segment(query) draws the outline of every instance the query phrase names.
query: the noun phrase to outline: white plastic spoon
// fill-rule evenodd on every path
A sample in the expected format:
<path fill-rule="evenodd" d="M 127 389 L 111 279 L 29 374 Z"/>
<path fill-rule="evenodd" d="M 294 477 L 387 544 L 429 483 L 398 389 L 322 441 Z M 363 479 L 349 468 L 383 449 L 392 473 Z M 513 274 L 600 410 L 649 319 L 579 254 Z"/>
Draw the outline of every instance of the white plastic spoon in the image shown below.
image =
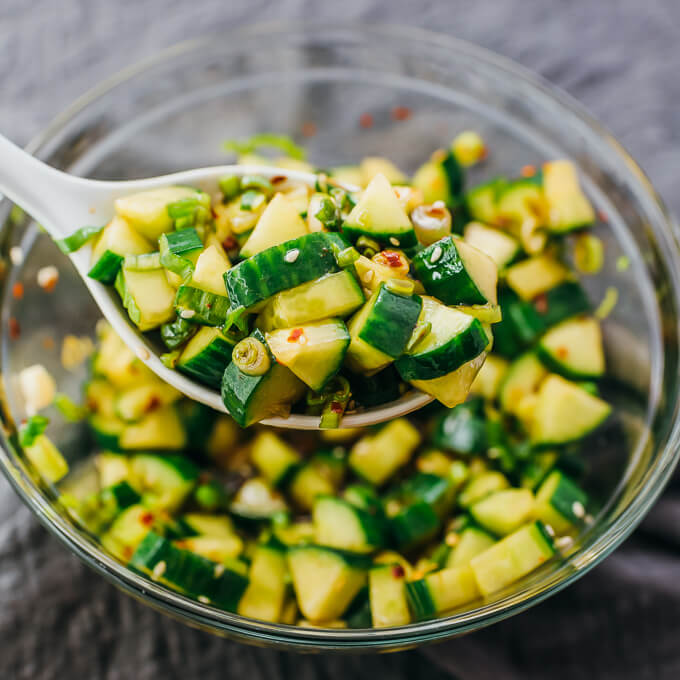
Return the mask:
<path fill-rule="evenodd" d="M 149 189 L 173 185 L 190 185 L 212 194 L 217 190 L 219 178 L 227 174 L 237 175 L 256 174 L 268 177 L 284 174 L 291 179 L 313 186 L 317 178 L 314 174 L 274 167 L 235 165 L 200 168 L 158 177 L 131 181 L 103 181 L 84 179 L 61 172 L 36 159 L 0 135 L 0 191 L 38 221 L 55 240 L 63 239 L 81 226 L 105 224 L 113 217 L 113 201 L 119 197 Z M 162 379 L 189 397 L 220 411 L 227 412 L 220 394 L 163 365 L 154 347 L 131 323 L 114 290 L 87 276 L 90 266 L 90 245 L 70 255 L 71 259 L 104 316 L 122 339 L 148 367 Z M 389 420 L 420 408 L 433 400 L 430 396 L 413 389 L 391 404 L 345 415 L 341 424 L 344 428 L 368 426 Z M 278 417 L 261 421 L 267 425 L 297 429 L 318 429 L 320 417 L 293 413 L 288 418 Z"/>

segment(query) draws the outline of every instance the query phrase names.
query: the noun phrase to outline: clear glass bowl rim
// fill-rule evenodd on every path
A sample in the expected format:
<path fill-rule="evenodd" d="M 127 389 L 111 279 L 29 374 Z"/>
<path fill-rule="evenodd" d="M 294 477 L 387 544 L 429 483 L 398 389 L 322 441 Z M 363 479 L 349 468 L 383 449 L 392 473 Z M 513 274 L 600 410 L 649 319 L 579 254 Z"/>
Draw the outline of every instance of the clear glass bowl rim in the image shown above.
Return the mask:
<path fill-rule="evenodd" d="M 469 632 L 509 617 L 538 603 L 567 586 L 598 564 L 630 534 L 659 496 L 671 475 L 680 455 L 680 422 L 676 419 L 656 462 L 646 471 L 638 494 L 607 529 L 572 555 L 549 578 L 473 610 L 443 618 L 388 629 L 314 629 L 252 620 L 207 606 L 169 590 L 135 574 L 92 543 L 88 544 L 72 525 L 52 508 L 46 495 L 13 459 L 12 446 L 3 434 L 0 450 L 0 467 L 15 490 L 47 529 L 90 566 L 119 588 L 147 604 L 188 624 L 215 633 L 258 644 L 321 651 L 400 649 Z M 263 35 L 302 35 L 316 31 L 373 35 L 385 39 L 425 43 L 484 62 L 486 66 L 520 81 L 536 96 L 551 99 L 607 144 L 634 177 L 646 200 L 646 209 L 656 213 L 656 222 L 663 225 L 661 232 L 655 231 L 654 236 L 665 240 L 662 254 L 669 260 L 669 271 L 680 272 L 680 253 L 677 239 L 678 227 L 644 173 L 618 141 L 573 98 L 521 66 L 486 49 L 464 41 L 422 29 L 388 24 L 336 25 L 332 27 L 310 24 L 267 23 L 254 25 L 231 35 L 209 36 L 181 42 L 119 72 L 81 96 L 28 144 L 26 150 L 37 155 L 80 112 L 115 87 L 164 62 L 229 38 L 232 45 Z"/>

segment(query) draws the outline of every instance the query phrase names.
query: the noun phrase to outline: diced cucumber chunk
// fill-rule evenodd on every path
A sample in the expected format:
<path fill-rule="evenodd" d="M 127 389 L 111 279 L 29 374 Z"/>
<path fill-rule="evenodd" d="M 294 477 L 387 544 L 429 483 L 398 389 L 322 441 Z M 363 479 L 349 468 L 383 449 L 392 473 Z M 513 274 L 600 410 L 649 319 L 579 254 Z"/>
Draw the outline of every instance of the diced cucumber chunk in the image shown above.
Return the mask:
<path fill-rule="evenodd" d="M 236 494 L 230 506 L 230 512 L 239 518 L 248 521 L 270 520 L 275 514 L 287 510 L 286 502 L 279 493 L 273 490 L 271 486 L 261 477 L 254 477 L 243 483 Z"/>
<path fill-rule="evenodd" d="M 105 488 L 113 486 L 128 479 L 130 474 L 129 457 L 125 455 L 107 452 L 97 454 L 95 461 L 95 467 L 98 475 L 100 488 Z"/>
<path fill-rule="evenodd" d="M 249 584 L 238 605 L 238 611 L 240 615 L 260 620 L 275 622 L 280 621 L 288 587 L 288 572 L 285 552 L 272 547 L 261 545 L 256 548 L 249 572 Z"/>
<path fill-rule="evenodd" d="M 547 476 L 536 493 L 536 503 L 535 516 L 545 524 L 551 527 L 557 535 L 570 532 L 576 527 L 581 525 L 584 519 L 588 502 L 588 498 L 585 492 L 567 476 L 559 470 L 555 470 Z"/>
<path fill-rule="evenodd" d="M 517 263 L 508 268 L 506 272 L 506 280 L 511 289 L 523 300 L 530 300 L 564 282 L 569 275 L 569 270 L 562 264 L 548 255 L 539 255 Z"/>
<path fill-rule="evenodd" d="M 375 156 L 367 156 L 362 159 L 359 168 L 359 181 L 350 183 L 353 184 L 367 187 L 378 174 L 383 175 L 392 185 L 405 183 L 407 179 L 403 172 L 391 161 L 387 158 Z M 335 172 L 333 176 L 337 179 Z"/>
<path fill-rule="evenodd" d="M 298 470 L 294 475 L 289 486 L 289 493 L 297 507 L 305 511 L 311 511 L 313 507 L 317 497 L 324 495 L 331 495 L 335 493 L 336 487 L 332 479 L 311 460 Z"/>
<path fill-rule="evenodd" d="M 237 534 L 233 534 L 228 536 L 222 536 L 200 535 L 187 537 L 174 541 L 174 545 L 178 547 L 204 557 L 216 563 L 223 564 L 228 564 L 242 553 L 244 548 L 243 540 Z"/>
<path fill-rule="evenodd" d="M 133 450 L 145 449 L 156 450 L 181 450 L 186 446 L 187 440 L 185 429 L 177 411 L 174 406 L 170 405 L 156 410 L 147 415 L 136 423 L 125 426 L 119 437 L 119 444 L 122 449 Z"/>
<path fill-rule="evenodd" d="M 503 269 L 515 259 L 522 250 L 518 240 L 509 234 L 485 225 L 479 222 L 471 222 L 466 225 L 464 232 L 464 239 L 466 243 L 489 256 L 494 262 L 499 270 Z"/>
<path fill-rule="evenodd" d="M 420 620 L 431 618 L 436 615 L 461 606 L 478 598 L 480 594 L 472 569 L 466 565 L 449 568 L 434 572 L 421 579 L 407 583 L 406 587 L 409 603 L 415 619 Z"/>
<path fill-rule="evenodd" d="M 149 532 L 138 546 L 130 561 L 132 566 L 148 575 L 154 580 L 171 585 L 191 596 L 228 611 L 236 611 L 237 606 L 248 584 L 248 579 L 245 573 L 245 565 L 235 560 L 231 561 L 228 566 L 213 561 L 172 544 L 170 541 L 153 532 Z"/>
<path fill-rule="evenodd" d="M 390 247 L 409 248 L 416 245 L 417 241 L 414 229 L 409 218 L 396 195 L 388 179 L 383 173 L 378 173 L 371 180 L 367 187 L 361 194 L 359 200 L 346 219 L 342 229 L 343 234 L 353 242 L 361 236 L 365 236 L 374 240 L 383 246 Z"/>
<path fill-rule="evenodd" d="M 173 228 L 173 221 L 168 212 L 167 206 L 177 201 L 196 196 L 197 190 L 190 187 L 174 186 L 144 191 L 116 199 L 114 205 L 117 214 L 128 221 L 132 227 L 152 242 L 156 242 L 163 233 L 169 231 Z"/>
<path fill-rule="evenodd" d="M 490 401 L 496 400 L 499 393 L 500 387 L 503 381 L 509 366 L 509 362 L 501 357 L 492 354 L 487 356 L 485 361 L 470 388 L 470 395 L 479 395 Z"/>
<path fill-rule="evenodd" d="M 161 235 L 159 240 L 160 260 L 163 267 L 185 279 L 190 275 L 203 248 L 203 243 L 195 228 L 190 227 Z"/>
<path fill-rule="evenodd" d="M 410 624 L 411 618 L 406 595 L 405 578 L 406 574 L 403 568 L 397 564 L 373 567 L 369 573 L 369 594 L 372 625 L 378 628 Z"/>
<path fill-rule="evenodd" d="M 344 318 L 361 306 L 365 300 L 364 295 L 355 277 L 348 270 L 343 270 L 279 293 L 270 300 L 257 318 L 257 327 L 264 331 L 268 331 L 278 328 L 287 328 L 328 318 L 337 317 Z"/>
<path fill-rule="evenodd" d="M 170 405 L 176 401 L 182 396 L 180 392 L 171 386 L 158 380 L 148 383 L 144 383 L 137 386 L 127 388 L 117 395 L 115 402 L 115 412 L 117 416 L 127 423 L 137 422 L 150 412 L 158 408 Z"/>
<path fill-rule="evenodd" d="M 545 563 L 554 553 L 552 541 L 541 522 L 534 522 L 520 528 L 483 552 L 472 558 L 470 565 L 481 593 L 486 596 L 490 595 L 513 583 Z"/>
<path fill-rule="evenodd" d="M 487 423 L 481 411 L 482 403 L 477 399 L 456 406 L 438 420 L 432 438 L 432 443 L 443 450 L 466 455 L 486 452 L 488 448 Z"/>
<path fill-rule="evenodd" d="M 125 255 L 137 255 L 151 252 L 155 249 L 146 239 L 139 234 L 123 219 L 115 216 L 104 229 L 93 245 L 91 262 L 92 266 L 88 276 L 106 284 L 112 284 L 115 280 Z"/>
<path fill-rule="evenodd" d="M 583 288 L 576 281 L 565 281 L 546 291 L 543 298 L 539 297 L 535 302 L 535 306 L 540 309 L 540 315 L 546 327 L 550 327 L 574 316 L 588 313 L 591 307 Z"/>
<path fill-rule="evenodd" d="M 226 515 L 217 515 L 197 513 L 188 513 L 181 516 L 181 521 L 188 526 L 199 535 L 224 538 L 228 538 L 235 535 L 235 530 L 231 519 Z"/>
<path fill-rule="evenodd" d="M 251 452 L 251 460 L 263 476 L 272 486 L 277 487 L 285 483 L 299 464 L 300 456 L 296 450 L 271 431 L 263 431 L 258 433 L 253 442 Z"/>
<path fill-rule="evenodd" d="M 537 445 L 554 445 L 565 444 L 582 438 L 596 429 L 608 418 L 612 410 L 611 405 L 597 397 L 590 394 L 581 387 L 552 373 L 543 382 L 538 392 L 530 427 L 530 434 L 532 442 Z"/>
<path fill-rule="evenodd" d="M 497 268 L 495 262 L 483 252 L 471 246 L 457 236 L 449 236 L 435 242 L 418 253 L 412 261 L 416 276 L 422 283 L 428 294 L 434 296 L 446 305 L 495 305 L 497 301 L 496 287 L 497 283 Z"/>
<path fill-rule="evenodd" d="M 123 266 L 117 274 L 115 285 L 130 318 L 141 331 L 151 330 L 175 318 L 175 310 L 174 305 L 175 291 L 168 283 L 163 270 L 137 271 L 128 270 Z"/>
<path fill-rule="evenodd" d="M 260 252 L 231 268 L 224 276 L 227 292 L 233 308 L 241 307 L 250 310 L 280 292 L 340 270 L 335 254 L 350 246 L 348 241 L 339 233 L 314 232 L 286 242 Z"/>
<path fill-rule="evenodd" d="M 458 198 L 462 189 L 463 179 L 463 172 L 453 154 L 449 151 L 441 153 L 441 159 L 430 160 L 418 168 L 412 179 L 412 186 L 421 191 L 424 203 L 431 204 L 441 200 L 449 206 Z"/>
<path fill-rule="evenodd" d="M 499 398 L 502 410 L 508 413 L 517 414 L 519 405 L 524 397 L 537 391 L 541 383 L 548 373 L 543 364 L 534 353 L 529 352 L 523 355 L 512 363 L 508 368 L 500 387 Z"/>
<path fill-rule="evenodd" d="M 381 547 L 385 540 L 380 519 L 375 516 L 363 511 L 344 500 L 331 496 L 320 496 L 315 499 L 313 510 L 313 519 L 315 530 L 315 540 L 317 544 L 358 552 L 370 552 Z"/>
<path fill-rule="evenodd" d="M 436 379 L 449 374 L 480 355 L 484 352 L 489 343 L 489 338 L 486 331 L 480 321 L 471 316 L 444 305 L 433 298 L 425 296 L 422 299 L 422 307 L 415 333 L 420 325 L 427 325 L 430 330 L 401 356 L 396 360 L 395 365 L 402 378 L 407 381 Z"/>
<path fill-rule="evenodd" d="M 364 305 L 348 322 L 348 327 L 351 337 L 351 341 L 347 354 L 348 365 L 357 372 L 376 372 L 386 366 L 402 354 L 408 343 L 421 312 L 422 300 L 418 295 L 405 296 L 392 292 L 385 284 L 381 284 Z"/>
<path fill-rule="evenodd" d="M 340 617 L 358 592 L 365 585 L 367 578 L 366 570 L 370 563 L 370 559 L 330 548 L 310 545 L 292 547 L 288 553 L 288 563 L 300 610 L 307 619 L 313 622 L 331 621 Z"/>
<path fill-rule="evenodd" d="M 376 485 L 381 485 L 389 479 L 395 472 L 409 461 L 421 438 L 420 433 L 408 420 L 401 418 L 391 422 L 384 426 L 375 435 L 365 435 L 352 448 L 349 459 L 349 464 L 359 476 Z"/>
<path fill-rule="evenodd" d="M 574 380 L 584 380 L 601 377 L 605 371 L 605 363 L 600 324 L 596 319 L 588 317 L 567 320 L 548 330 L 538 343 L 537 354 L 550 370 L 554 371 Z"/>
<path fill-rule="evenodd" d="M 269 203 L 259 218 L 256 225 L 242 249 L 240 254 L 243 258 L 247 258 L 269 248 L 300 237 L 308 233 L 307 227 L 293 204 L 285 198 L 283 194 L 276 194 Z"/>
<path fill-rule="evenodd" d="M 502 227 L 503 225 L 498 218 L 497 207 L 498 196 L 508 184 L 508 180 L 502 176 L 491 180 L 468 191 L 465 197 L 465 201 L 467 209 L 472 218 L 486 224 L 494 225 Z"/>
<path fill-rule="evenodd" d="M 33 466 L 43 479 L 50 483 L 56 483 L 67 475 L 69 470 L 68 464 L 63 455 L 45 434 L 40 434 L 34 439 L 32 444 L 23 447 L 23 451 Z"/>
<path fill-rule="evenodd" d="M 511 533 L 531 518 L 534 508 L 534 494 L 528 489 L 505 489 L 490 494 L 472 504 L 469 508 L 470 514 L 480 525 L 494 534 L 502 536 Z"/>
<path fill-rule="evenodd" d="M 210 245 L 198 257 L 191 279 L 191 283 L 195 287 L 216 295 L 226 297 L 226 290 L 224 282 L 224 274 L 231 266 L 229 260 L 222 250 L 215 245 Z"/>
<path fill-rule="evenodd" d="M 230 414 L 241 427 L 246 427 L 265 418 L 276 415 L 288 415 L 291 404 L 304 394 L 305 384 L 286 367 L 272 360 L 272 364 L 267 372 L 262 375 L 254 376 L 243 373 L 233 361 L 226 368 L 223 376 L 221 389 L 223 401 Z M 251 336 L 266 344 L 264 336 L 257 329 Z"/>
<path fill-rule="evenodd" d="M 135 550 L 149 532 L 156 520 L 155 514 L 143 505 L 136 504 L 127 508 L 120 513 L 102 536 L 100 540 L 104 548 L 120 559 L 127 562 L 132 556 Z"/>
<path fill-rule="evenodd" d="M 530 254 L 540 253 L 546 245 L 547 235 L 544 228 L 547 221 L 547 205 L 540 182 L 540 175 L 530 179 L 520 179 L 510 182 L 500 190 L 496 198 L 494 221 L 514 233 L 519 239 L 525 251 Z"/>
<path fill-rule="evenodd" d="M 507 479 L 502 473 L 495 471 L 487 471 L 473 477 L 466 485 L 458 498 L 458 504 L 463 508 L 467 508 L 492 493 L 509 488 L 510 485 Z"/>
<path fill-rule="evenodd" d="M 543 167 L 543 188 L 548 207 L 548 226 L 551 231 L 558 233 L 568 232 L 592 224 L 595 220 L 595 213 L 591 204 L 581 189 L 576 169 L 572 162 L 565 160 L 558 160 L 545 163 Z"/>
<path fill-rule="evenodd" d="M 219 389 L 226 368 L 231 360 L 234 341 L 223 334 L 220 328 L 210 327 L 203 327 L 191 338 L 182 350 L 176 365 L 178 370 L 207 385 Z"/>
<path fill-rule="evenodd" d="M 212 326 L 222 326 L 225 322 L 231 307 L 230 301 L 226 295 L 213 293 L 194 286 L 192 281 L 187 284 L 180 285 L 174 299 L 174 310 L 181 317 L 194 323 Z"/>
<path fill-rule="evenodd" d="M 496 543 L 496 538 L 484 530 L 474 526 L 469 526 L 462 531 L 458 542 L 449 554 L 445 566 L 446 568 L 466 565 L 470 563 L 471 559 Z"/>
<path fill-rule="evenodd" d="M 192 490 L 198 477 L 198 468 L 187 458 L 183 456 L 161 456 L 149 454 L 138 454 L 132 459 L 130 469 L 131 476 L 130 481 L 132 485 L 142 496 L 142 503 L 147 507 L 153 510 L 166 510 L 171 512 L 177 509 Z"/>
<path fill-rule="evenodd" d="M 343 321 L 339 319 L 327 319 L 327 320 L 296 327 L 281 329 L 266 333 L 266 341 L 277 362 L 287 367 L 308 386 L 319 393 L 339 371 L 350 343 L 350 335 Z"/>

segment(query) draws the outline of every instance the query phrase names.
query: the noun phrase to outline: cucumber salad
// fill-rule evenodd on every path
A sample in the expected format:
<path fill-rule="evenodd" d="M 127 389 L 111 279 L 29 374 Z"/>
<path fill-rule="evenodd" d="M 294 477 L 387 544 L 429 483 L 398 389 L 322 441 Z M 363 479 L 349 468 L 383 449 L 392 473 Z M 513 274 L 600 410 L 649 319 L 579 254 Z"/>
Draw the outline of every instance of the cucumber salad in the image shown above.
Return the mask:
<path fill-rule="evenodd" d="M 105 228 L 71 236 L 71 249 L 94 237 L 92 276 L 116 286 L 133 322 L 142 330 L 158 332 L 168 348 L 168 364 L 221 391 L 230 415 L 220 414 L 186 398 L 152 373 L 105 322 L 100 325 L 83 405 L 69 405 L 69 419 L 84 419 L 96 440 L 97 455 L 71 470 L 50 440 L 47 419 L 37 414 L 20 428 L 19 439 L 28 459 L 47 482 L 56 483 L 71 514 L 116 558 L 148 578 L 211 606 L 259 620 L 318 627 L 357 628 L 397 626 L 478 607 L 568 549 L 602 503 L 583 488 L 588 449 L 602 432 L 620 426 L 601 390 L 605 367 L 600 321 L 578 279 L 602 253 L 588 227 L 598 220 L 570 162 L 561 160 L 464 190 L 464 171 L 479 137 L 469 135 L 434 155 L 408 180 L 387 159 L 367 158 L 360 166 L 336 168 L 321 176 L 314 191 L 285 178 L 224 177 L 218 198 L 190 188 L 174 187 L 120 199 L 115 217 Z M 411 416 L 366 429 L 338 429 L 344 411 L 396 400 L 411 385 L 438 400 Z M 274 430 L 256 422 L 294 407 L 320 414 L 325 429 L 317 432 Z"/>

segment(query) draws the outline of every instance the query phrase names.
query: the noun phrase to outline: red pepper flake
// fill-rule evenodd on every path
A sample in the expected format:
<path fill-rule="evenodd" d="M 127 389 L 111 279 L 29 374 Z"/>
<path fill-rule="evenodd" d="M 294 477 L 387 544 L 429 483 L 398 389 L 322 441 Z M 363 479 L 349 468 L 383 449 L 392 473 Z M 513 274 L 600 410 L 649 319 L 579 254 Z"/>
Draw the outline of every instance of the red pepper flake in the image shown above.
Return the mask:
<path fill-rule="evenodd" d="M 312 137 L 316 135 L 317 131 L 317 125 L 312 121 L 307 121 L 302 124 L 301 132 L 304 137 Z"/>
<path fill-rule="evenodd" d="M 270 183 L 273 185 L 277 185 L 281 183 L 286 182 L 288 179 L 286 175 L 275 175 L 270 179 Z"/>
<path fill-rule="evenodd" d="M 402 565 L 397 564 L 392 566 L 392 573 L 393 577 L 399 579 L 404 578 L 405 574 L 405 571 Z"/>
<path fill-rule="evenodd" d="M 21 333 L 20 325 L 16 318 L 11 317 L 8 324 L 9 326 L 9 333 L 10 339 L 14 340 L 19 338 Z"/>
<path fill-rule="evenodd" d="M 134 552 L 131 546 L 123 546 L 122 551 L 124 559 L 126 562 L 130 560 Z"/>
<path fill-rule="evenodd" d="M 211 212 L 213 219 L 217 219 L 218 218 L 218 214 L 216 210 L 211 205 Z"/>
<path fill-rule="evenodd" d="M 537 171 L 535 165 L 524 165 L 521 169 L 520 173 L 522 177 L 528 178 L 535 176 Z"/>
<path fill-rule="evenodd" d="M 150 512 L 146 512 L 140 516 L 140 521 L 143 525 L 148 526 L 149 526 L 153 523 L 154 519 L 154 515 Z"/>
<path fill-rule="evenodd" d="M 569 353 L 568 348 L 564 347 L 558 347 L 556 350 L 556 354 L 559 359 L 565 359 L 568 355 Z"/>
<path fill-rule="evenodd" d="M 223 248 L 228 251 L 237 248 L 238 244 L 237 240 L 231 235 L 228 235 L 222 243 Z"/>
<path fill-rule="evenodd" d="M 374 121 L 373 116 L 369 113 L 363 113 L 359 119 L 359 123 L 361 128 L 366 129 L 373 127 Z"/>
<path fill-rule="evenodd" d="M 334 413 L 340 415 L 344 414 L 343 413 L 343 409 L 342 404 L 336 401 L 332 401 L 330 406 L 330 410 Z"/>
<path fill-rule="evenodd" d="M 544 314 L 548 311 L 548 300 L 546 294 L 539 294 L 534 300 L 534 305 L 536 309 L 539 313 Z"/>
<path fill-rule="evenodd" d="M 19 300 L 23 298 L 24 294 L 24 285 L 20 282 L 16 282 L 12 288 L 12 294 L 15 299 Z"/>
<path fill-rule="evenodd" d="M 389 266 L 394 268 L 402 266 L 402 259 L 400 253 L 394 251 L 386 250 L 382 253 L 385 260 Z"/>
<path fill-rule="evenodd" d="M 607 213 L 603 210 L 602 211 L 601 209 L 597 211 L 597 216 L 600 221 L 604 223 L 608 223 L 608 217 Z"/>
<path fill-rule="evenodd" d="M 391 114 L 392 118 L 397 121 L 401 121 L 409 119 L 412 115 L 412 111 L 410 108 L 403 106 L 397 106 L 392 109 Z"/>
<path fill-rule="evenodd" d="M 288 338 L 288 342 L 296 342 L 298 341 L 300 337 L 304 335 L 304 331 L 303 328 L 295 328 L 290 333 Z"/>
<path fill-rule="evenodd" d="M 162 404 L 158 396 L 154 395 L 149 400 L 144 410 L 148 413 L 158 408 Z"/>

